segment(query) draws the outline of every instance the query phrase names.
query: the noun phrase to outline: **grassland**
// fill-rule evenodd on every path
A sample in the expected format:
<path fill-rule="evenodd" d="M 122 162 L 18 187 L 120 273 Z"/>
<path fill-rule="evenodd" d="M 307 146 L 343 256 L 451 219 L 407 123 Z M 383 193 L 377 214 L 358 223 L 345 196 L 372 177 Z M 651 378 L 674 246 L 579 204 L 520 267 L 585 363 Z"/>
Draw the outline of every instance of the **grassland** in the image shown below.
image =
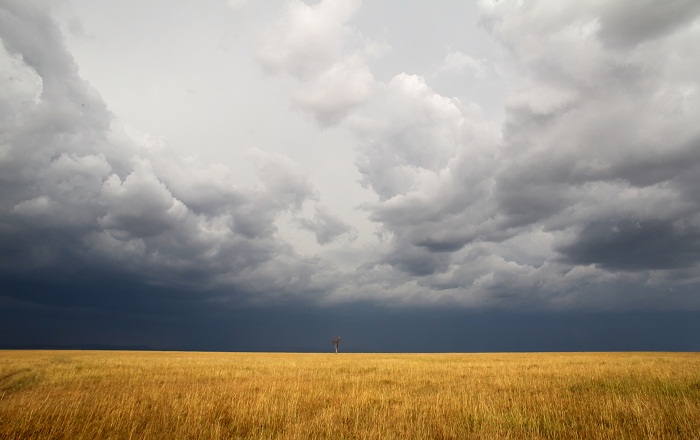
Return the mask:
<path fill-rule="evenodd" d="M 0 439 L 52 438 L 57 439 L 143 438 L 176 439 L 254 438 L 259 439 L 431 439 L 508 438 L 653 439 L 700 438 L 700 354 L 684 353 L 489 354 L 292 354 L 58 351 L 0 351 Z"/>

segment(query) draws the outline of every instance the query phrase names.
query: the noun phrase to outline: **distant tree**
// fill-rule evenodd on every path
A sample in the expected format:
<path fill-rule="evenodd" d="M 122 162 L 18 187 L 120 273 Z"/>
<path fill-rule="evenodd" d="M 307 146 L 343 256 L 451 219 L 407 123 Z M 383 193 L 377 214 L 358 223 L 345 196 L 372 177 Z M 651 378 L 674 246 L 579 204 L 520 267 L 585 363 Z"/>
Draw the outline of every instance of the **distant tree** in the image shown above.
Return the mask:
<path fill-rule="evenodd" d="M 338 351 L 339 345 L 341 338 L 338 336 L 331 338 L 331 341 L 333 344 L 335 348 L 335 352 L 337 355 Z"/>

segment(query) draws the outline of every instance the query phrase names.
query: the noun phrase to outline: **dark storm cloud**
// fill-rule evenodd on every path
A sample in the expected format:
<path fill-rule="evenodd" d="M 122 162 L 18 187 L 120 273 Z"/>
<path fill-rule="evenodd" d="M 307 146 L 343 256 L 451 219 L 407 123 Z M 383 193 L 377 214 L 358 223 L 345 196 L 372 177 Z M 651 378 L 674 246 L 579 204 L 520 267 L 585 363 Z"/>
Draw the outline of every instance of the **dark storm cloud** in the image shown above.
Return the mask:
<path fill-rule="evenodd" d="M 358 180 L 367 192 L 361 208 L 376 228 L 376 240 L 370 228 L 328 210 L 308 174 L 288 157 L 264 151 L 265 144 L 245 158 L 253 183 L 244 187 L 225 165 L 202 166 L 197 160 L 177 156 L 160 139 L 127 133 L 88 83 L 82 79 L 45 2 L 0 1 L 3 75 L 0 121 L 0 262 L 4 275 L 41 274 L 48 280 L 74 273 L 76 281 L 93 269 L 118 284 L 176 288 L 181 306 L 206 309 L 216 301 L 227 310 L 240 303 L 304 303 L 339 304 L 365 300 L 382 304 L 522 308 L 595 308 L 619 310 L 637 305 L 698 308 L 700 297 L 692 295 L 697 279 L 700 220 L 698 130 L 700 97 L 697 74 L 698 58 L 696 7 L 686 1 L 652 6 L 640 22 L 649 22 L 652 12 L 660 14 L 655 24 L 639 32 L 621 10 L 633 7 L 623 2 L 613 6 L 573 1 L 556 7 L 546 2 L 480 1 L 483 28 L 507 50 L 498 64 L 455 50 L 431 72 L 394 72 L 384 84 L 373 77 L 370 61 L 388 47 L 360 34 L 351 24 L 361 3 L 353 0 L 326 0 L 310 5 L 300 1 L 287 1 L 278 19 L 259 35 L 256 60 L 269 73 L 280 74 L 292 106 L 312 115 L 322 127 L 341 132 L 356 145 Z M 448 67 L 456 75 L 470 65 L 469 82 L 497 71 L 507 94 L 502 123 L 488 119 L 478 103 L 441 94 L 437 85 Z M 315 238 L 317 246 L 283 238 L 290 225 Z M 155 301 L 144 287 L 142 296 L 125 295 L 137 308 Z M 31 304 L 54 304 L 50 296 L 41 294 Z M 6 297 L 21 302 L 21 296 L 13 289 Z M 75 287 L 88 300 L 91 294 L 84 287 Z M 66 294 L 76 305 L 81 294 Z"/>
<path fill-rule="evenodd" d="M 628 158 L 631 160 L 598 171 L 598 177 L 602 179 L 611 179 L 615 177 L 626 180 L 632 185 L 639 187 L 644 187 L 666 182 L 671 182 L 684 192 L 695 186 L 700 166 L 700 158 L 697 153 L 700 146 L 700 139 L 691 139 L 684 146 L 682 143 L 671 151 L 667 152 L 650 150 L 640 157 Z M 685 198 L 691 194 L 684 194 Z"/>
<path fill-rule="evenodd" d="M 395 267 L 404 272 L 414 276 L 422 276 L 444 271 L 447 265 L 448 259 L 440 253 L 433 252 L 424 248 L 415 246 L 405 245 L 399 242 L 389 255 L 385 256 L 383 261 Z"/>
<path fill-rule="evenodd" d="M 3 60 L 11 70 L 2 87 L 15 91 L 3 102 L 0 165 L 2 188 L 0 199 L 0 262 L 5 273 L 42 270 L 59 274 L 87 267 L 113 270 L 155 284 L 182 283 L 198 288 L 214 285 L 276 286 L 277 292 L 314 290 L 310 260 L 297 259 L 291 247 L 276 237 L 278 215 L 299 210 L 306 200 L 317 200 L 317 193 L 307 176 L 288 158 L 259 151 L 250 154 L 259 185 L 246 188 L 236 184 L 229 169 L 213 166 L 205 170 L 167 152 L 155 138 L 134 139 L 125 132 L 90 85 L 79 77 L 77 66 L 64 45 L 60 31 L 51 18 L 51 8 L 41 2 L 6 1 L 0 4 L 0 34 L 3 44 Z M 339 233 L 336 225 L 323 235 L 325 239 Z M 333 216 L 327 212 L 325 222 Z"/>
<path fill-rule="evenodd" d="M 693 228 L 686 228 L 668 221 L 640 220 L 623 219 L 618 221 L 606 220 L 587 224 L 576 237 L 574 243 L 562 247 L 558 250 L 573 264 L 597 264 L 613 270 L 632 270 L 677 269 L 692 267 L 700 263 L 700 230 Z"/>
<path fill-rule="evenodd" d="M 698 160 L 696 116 L 700 110 L 696 72 L 699 55 L 691 43 L 698 35 L 693 20 L 699 10 L 692 1 L 661 4 L 625 16 L 631 5 L 624 2 L 608 5 L 569 4 L 557 8 L 542 2 L 482 2 L 482 24 L 511 51 L 509 62 L 500 68 L 511 89 L 501 132 L 485 122 L 476 105 L 438 95 L 419 75 L 399 74 L 386 87 L 385 111 L 372 120 L 353 119 L 353 126 L 362 140 L 357 164 L 365 185 L 375 191 L 380 201 L 367 206 L 371 219 L 381 224 L 387 247 L 381 261 L 403 273 L 435 295 L 453 295 L 466 303 L 490 302 L 501 304 L 560 302 L 563 290 L 581 293 L 565 299 L 568 304 L 586 303 L 585 292 L 590 284 L 610 292 L 609 299 L 598 298 L 598 305 L 635 302 L 629 290 L 636 283 L 656 283 L 659 290 L 673 286 L 666 272 L 697 267 L 700 206 L 696 195 Z M 654 24 L 635 31 L 636 15 Z M 619 43 L 631 48 L 625 53 L 612 46 Z M 624 281 L 618 287 L 611 283 L 616 278 Z"/>
<path fill-rule="evenodd" d="M 471 352 L 636 350 L 697 351 L 700 347 L 696 337 L 700 323 L 697 312 L 511 312 L 499 310 L 467 310 L 456 308 L 385 308 L 363 303 L 333 307 L 312 307 L 296 305 L 258 308 L 223 308 L 215 303 L 193 303 L 183 295 L 170 289 L 150 289 L 149 296 L 158 302 L 146 305 L 139 314 L 112 301 L 109 308 L 100 307 L 93 309 L 84 306 L 85 297 L 76 297 L 83 307 L 47 307 L 30 309 L 4 303 L 0 313 L 0 347 L 75 348 L 144 348 L 148 349 L 238 351 L 332 352 L 331 336 L 341 335 L 340 353 L 369 352 Z M 133 285 L 135 295 L 144 295 L 137 285 Z M 8 287 L 7 280 L 2 280 L 0 288 Z M 56 306 L 64 305 L 64 300 L 56 300 Z M 53 284 L 44 288 L 55 290 L 57 286 Z M 34 291 L 43 287 L 35 283 Z M 105 296 L 112 296 L 109 288 Z"/>
<path fill-rule="evenodd" d="M 80 344 L 147 345 L 155 348 L 320 351 L 331 348 L 327 338 L 340 333 L 348 351 L 442 351 L 670 349 L 697 350 L 698 270 L 700 266 L 700 102 L 698 2 L 614 2 L 480 1 L 482 27 L 504 48 L 503 57 L 483 58 L 458 45 L 437 56 L 433 72 L 390 72 L 385 83 L 375 78 L 371 61 L 391 47 L 357 31 L 353 26 L 359 0 L 288 1 L 275 22 L 261 27 L 255 61 L 287 89 L 287 101 L 356 147 L 357 182 L 364 188 L 362 210 L 374 225 L 358 224 L 326 207 L 309 174 L 289 158 L 260 146 L 243 159 L 252 182 L 245 187 L 225 164 L 203 165 L 196 159 L 179 157 L 160 138 L 132 134 L 112 115 L 96 90 L 83 80 L 53 18 L 50 2 L 0 0 L 0 344 Z M 492 121 L 469 96 L 446 97 L 439 82 L 461 75 L 476 86 L 495 71 L 506 96 L 502 121 Z M 265 130 L 269 121 L 254 121 Z"/>
<path fill-rule="evenodd" d="M 507 170 L 500 174 L 497 183 L 495 194 L 499 209 L 499 213 L 503 214 L 507 220 L 507 226 L 512 227 L 525 226 L 533 224 L 555 215 L 571 203 L 571 196 L 567 193 L 569 189 L 566 177 L 559 177 L 567 171 L 557 164 L 546 170 L 542 161 L 534 161 L 534 163 L 520 163 L 515 170 Z"/>

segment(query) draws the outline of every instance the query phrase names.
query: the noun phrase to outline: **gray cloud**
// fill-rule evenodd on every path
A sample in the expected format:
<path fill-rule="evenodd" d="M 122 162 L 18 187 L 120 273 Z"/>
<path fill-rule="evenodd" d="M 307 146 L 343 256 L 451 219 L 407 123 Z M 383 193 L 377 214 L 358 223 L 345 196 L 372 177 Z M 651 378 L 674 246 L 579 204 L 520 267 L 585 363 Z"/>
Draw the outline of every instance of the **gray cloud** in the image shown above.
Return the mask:
<path fill-rule="evenodd" d="M 698 110 L 698 94 L 683 95 L 681 83 L 692 80 L 686 74 L 689 65 L 697 62 L 697 55 L 685 61 L 677 60 L 665 39 L 657 31 L 638 36 L 624 30 L 627 39 L 645 40 L 646 44 L 624 55 L 596 44 L 595 19 L 580 15 L 574 17 L 590 20 L 588 24 L 569 20 L 564 11 L 558 24 L 550 20 L 546 35 L 536 36 L 544 46 L 536 52 L 530 44 L 514 40 L 503 29 L 511 29 L 507 20 L 501 22 L 496 33 L 509 41 L 520 60 L 530 60 L 524 71 L 523 93 L 512 102 L 507 118 L 504 152 L 507 158 L 497 176 L 497 196 L 501 213 L 505 213 L 515 225 L 541 224 L 548 230 L 575 230 L 573 243 L 554 249 L 566 255 L 568 263 L 597 265 L 610 270 L 664 270 L 696 265 L 697 259 L 695 232 L 699 205 L 687 195 L 691 192 L 685 177 L 697 170 L 696 129 L 691 121 Z M 565 42 L 571 38 L 572 26 L 579 29 L 577 44 L 589 51 L 590 58 L 577 71 L 566 65 Z M 684 25 L 687 20 L 673 22 L 676 39 L 693 38 L 693 30 Z M 525 89 L 545 90 L 545 101 Z M 527 18 L 536 23 L 540 18 L 533 14 Z M 669 82 L 669 77 L 679 78 L 679 82 Z M 520 24 L 527 19 L 517 15 Z M 553 89 L 545 80 L 557 84 Z M 663 72 L 657 68 L 667 66 Z"/>
<path fill-rule="evenodd" d="M 621 1 L 606 5 L 601 15 L 601 27 L 600 34 L 603 41 L 615 47 L 628 48 L 652 39 L 662 37 L 675 31 L 680 27 L 694 20 L 700 12 L 700 5 L 692 0 L 673 0 L 664 2 L 646 1 L 637 2 Z"/>
<path fill-rule="evenodd" d="M 368 207 L 371 217 L 391 234 L 382 261 L 429 289 L 451 290 L 458 300 L 515 304 L 519 301 L 556 302 L 562 291 L 575 291 L 566 303 L 585 303 L 586 284 L 615 292 L 599 303 L 613 304 L 617 295 L 631 300 L 622 287 L 612 287 L 616 278 L 634 283 L 660 279 L 660 273 L 698 266 L 697 228 L 700 210 L 695 193 L 698 153 L 696 115 L 700 112 L 697 80 L 690 73 L 700 57 L 689 45 L 697 30 L 672 7 L 654 30 L 638 35 L 612 23 L 610 8 L 579 4 L 553 8 L 545 3 L 483 2 L 484 26 L 512 51 L 506 79 L 511 89 L 500 139 L 470 106 L 436 94 L 418 76 L 399 75 L 388 85 L 386 116 L 353 126 L 363 139 L 358 166 L 364 181 L 381 199 Z M 644 43 L 623 54 L 605 44 L 612 37 L 605 26 L 615 26 L 628 42 Z M 528 236 L 537 236 L 544 245 L 533 255 Z M 694 11 L 689 3 L 677 7 Z M 396 96 L 412 96 L 413 102 Z M 563 276 L 576 271 L 582 276 Z"/>
<path fill-rule="evenodd" d="M 313 219 L 302 218 L 298 220 L 300 227 L 315 233 L 317 243 L 323 245 L 331 242 L 343 235 L 347 235 L 352 242 L 357 236 L 357 230 L 330 212 L 325 207 L 317 205 L 315 208 L 315 214 Z"/>
<path fill-rule="evenodd" d="M 447 166 L 464 142 L 470 140 L 470 130 L 475 130 L 464 117 L 460 101 L 438 95 L 428 86 L 422 76 L 401 74 L 394 77 L 388 85 L 380 118 L 364 119 L 357 118 L 353 122 L 353 127 L 363 138 L 362 154 L 357 164 L 365 185 L 370 186 L 383 200 L 418 189 L 423 178 L 429 178 Z"/>
<path fill-rule="evenodd" d="M 588 224 L 576 235 L 575 242 L 557 249 L 575 264 L 597 264 L 602 267 L 617 270 L 680 269 L 695 266 L 700 260 L 700 231 L 694 226 L 688 227 L 669 221 L 645 219 L 641 220 L 604 220 Z"/>
<path fill-rule="evenodd" d="M 154 139 L 131 137 L 119 124 L 95 90 L 83 79 L 44 3 L 7 1 L 0 3 L 1 66 L 6 68 L 0 76 L 0 266 L 4 273 L 43 271 L 72 274 L 89 267 L 129 276 L 132 283 L 189 288 L 215 303 L 304 301 L 326 303 L 367 300 L 381 304 L 456 304 L 466 307 L 557 308 L 699 307 L 700 298 L 693 295 L 700 258 L 700 186 L 698 48 L 697 7 L 688 2 L 675 2 L 634 13 L 653 24 L 641 31 L 622 11 L 632 7 L 623 2 L 614 6 L 573 2 L 553 7 L 549 2 L 481 1 L 484 27 L 509 53 L 494 70 L 501 73 L 507 93 L 504 121 L 489 121 L 476 102 L 443 95 L 419 72 L 397 72 L 384 84 L 376 80 L 368 62 L 378 46 L 349 25 L 361 3 L 349 0 L 325 0 L 310 6 L 300 1 L 288 1 L 280 18 L 263 31 L 255 57 L 264 70 L 282 75 L 292 103 L 324 127 L 335 126 L 355 142 L 359 182 L 370 194 L 361 207 L 377 228 L 378 236 L 368 240 L 363 229 L 328 208 L 308 174 L 291 159 L 258 147 L 245 158 L 255 182 L 244 187 L 226 166 L 180 157 Z M 286 218 L 313 235 L 324 250 L 346 243 L 356 267 L 340 270 L 322 253 L 301 252 L 285 239 L 280 223 Z M 478 58 L 455 48 L 443 68 L 472 82 L 482 65 Z"/>
<path fill-rule="evenodd" d="M 286 11 L 274 25 L 267 29 L 257 55 L 260 64 L 271 73 L 288 73 L 296 82 L 296 89 L 291 98 L 295 105 L 313 115 L 321 126 L 329 126 L 338 123 L 353 109 L 369 101 L 374 89 L 374 78 L 366 63 L 366 58 L 374 52 L 376 44 L 364 41 L 347 23 L 361 5 L 358 0 L 324 0 L 311 6 L 299 0 L 286 2 Z"/>
<path fill-rule="evenodd" d="M 319 198 L 312 184 L 290 159 L 258 151 L 251 154 L 259 181 L 258 187 L 239 187 L 225 167 L 198 168 L 146 140 L 138 141 L 124 133 L 99 96 L 82 78 L 44 4 L 37 2 L 3 2 L 0 17 L 0 33 L 5 51 L 2 62 L 13 67 L 12 75 L 2 78 L 14 93 L 7 102 L 3 101 L 2 130 L 0 236 L 3 244 L 0 261 L 6 273 L 39 268 L 59 271 L 94 265 L 108 267 L 157 283 L 182 283 L 194 286 L 239 286 L 239 290 L 274 282 L 278 292 L 290 289 L 296 292 L 313 288 L 309 268 L 316 263 L 296 258 L 294 250 L 277 236 L 276 220 L 281 213 L 299 210 L 305 201 Z"/>

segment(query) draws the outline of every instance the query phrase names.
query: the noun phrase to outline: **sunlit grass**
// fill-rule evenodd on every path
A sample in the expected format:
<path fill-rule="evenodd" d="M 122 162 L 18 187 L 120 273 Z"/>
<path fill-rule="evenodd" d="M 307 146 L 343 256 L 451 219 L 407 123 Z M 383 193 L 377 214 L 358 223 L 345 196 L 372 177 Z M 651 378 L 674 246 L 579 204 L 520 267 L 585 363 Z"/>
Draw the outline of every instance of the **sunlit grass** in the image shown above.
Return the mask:
<path fill-rule="evenodd" d="M 56 438 L 75 439 L 118 438 L 277 438 L 281 439 L 406 438 L 580 438 L 584 439 L 700 438 L 700 354 L 685 353 L 494 354 L 304 354 L 59 351 L 0 351 L 0 439 Z"/>

